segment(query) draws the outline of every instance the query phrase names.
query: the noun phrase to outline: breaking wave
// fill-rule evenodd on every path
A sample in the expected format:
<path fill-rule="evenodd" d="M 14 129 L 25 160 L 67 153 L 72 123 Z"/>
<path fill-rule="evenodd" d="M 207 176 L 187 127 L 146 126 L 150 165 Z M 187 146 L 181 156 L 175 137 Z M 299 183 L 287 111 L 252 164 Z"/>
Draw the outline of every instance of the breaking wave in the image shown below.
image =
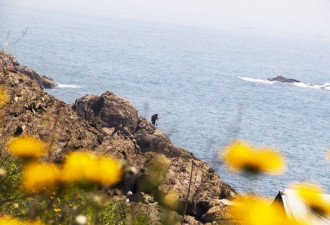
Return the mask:
<path fill-rule="evenodd" d="M 80 88 L 80 86 L 78 85 L 71 84 L 73 85 L 69 84 L 58 84 L 57 88 L 74 88 L 72 89 Z"/>
<path fill-rule="evenodd" d="M 272 84 L 276 81 L 271 81 L 267 80 L 259 79 L 244 77 L 238 77 L 239 79 L 250 82 L 259 83 L 270 84 Z"/>

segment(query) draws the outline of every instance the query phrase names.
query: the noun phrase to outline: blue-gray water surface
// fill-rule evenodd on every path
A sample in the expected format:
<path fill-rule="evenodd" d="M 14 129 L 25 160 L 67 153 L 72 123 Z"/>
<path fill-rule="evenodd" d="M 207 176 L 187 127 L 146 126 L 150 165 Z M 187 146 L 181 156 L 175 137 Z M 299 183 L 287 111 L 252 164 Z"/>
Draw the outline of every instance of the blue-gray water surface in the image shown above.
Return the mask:
<path fill-rule="evenodd" d="M 325 157 L 330 144 L 328 129 L 330 125 L 330 91 L 287 84 L 260 82 L 239 77 L 265 80 L 267 78 L 281 75 L 300 80 L 307 83 L 322 85 L 330 82 L 330 44 L 329 40 L 274 36 L 243 31 L 230 31 L 212 30 L 160 23 L 115 18 L 110 16 L 84 15 L 72 12 L 41 9 L 13 4 L 8 1 L 0 2 L 0 41 L 6 39 L 7 31 L 11 29 L 10 39 L 14 40 L 27 26 L 28 32 L 20 42 L 5 48 L 15 55 L 21 64 L 29 66 L 42 75 L 51 75 L 60 86 L 48 92 L 68 103 L 88 93 L 100 94 L 108 90 L 128 99 L 138 108 L 139 114 L 149 118 L 154 113 L 158 113 L 160 117 L 158 127 L 171 137 L 174 144 L 190 150 L 198 157 L 210 163 L 217 171 L 223 180 L 239 191 L 248 191 L 248 186 L 245 178 L 227 171 L 216 156 L 217 152 L 232 139 L 237 137 L 257 146 L 270 146 L 282 152 L 287 159 L 287 171 L 281 176 L 264 176 L 255 181 L 254 188 L 260 193 L 271 196 L 295 181 L 312 181 L 322 185 L 329 193 L 330 189 L 330 164 Z"/>

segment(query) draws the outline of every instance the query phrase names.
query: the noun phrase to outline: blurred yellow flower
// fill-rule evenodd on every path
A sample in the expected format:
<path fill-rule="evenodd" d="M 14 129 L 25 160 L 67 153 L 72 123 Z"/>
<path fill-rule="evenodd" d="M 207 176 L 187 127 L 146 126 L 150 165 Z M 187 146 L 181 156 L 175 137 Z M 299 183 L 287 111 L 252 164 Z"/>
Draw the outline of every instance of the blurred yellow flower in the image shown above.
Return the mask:
<path fill-rule="evenodd" d="M 12 218 L 8 216 L 3 216 L 5 217 L 0 217 L 0 224 L 3 225 L 20 225 L 22 224 L 21 221 L 18 220 L 14 218 Z"/>
<path fill-rule="evenodd" d="M 268 148 L 256 148 L 242 141 L 235 141 L 224 148 L 224 152 L 221 156 L 226 166 L 234 171 L 254 173 L 258 173 L 262 172 L 276 174 L 283 172 L 285 166 L 284 159 L 280 153 Z"/>
<path fill-rule="evenodd" d="M 39 221 L 24 221 L 14 218 L 13 218 L 9 216 L 3 216 L 5 217 L 0 217 L 0 224 L 3 225 L 43 225 L 43 223 L 42 222 L 38 220 Z"/>
<path fill-rule="evenodd" d="M 19 157 L 28 158 L 35 157 L 39 157 L 45 154 L 46 152 L 46 145 L 42 141 L 31 136 L 25 135 L 23 136 L 11 138 L 8 142 L 6 146 L 10 153 L 11 153 Z"/>
<path fill-rule="evenodd" d="M 63 211 L 59 208 L 54 208 L 54 212 L 60 212 Z"/>
<path fill-rule="evenodd" d="M 323 196 L 325 193 L 322 189 L 322 188 L 315 184 L 309 183 L 297 183 L 292 185 L 292 189 L 296 190 L 300 198 L 308 205 L 311 210 L 323 216 L 329 216 L 330 214 L 330 201 L 328 200 Z"/>
<path fill-rule="evenodd" d="M 236 220 L 242 225 L 298 225 L 298 223 L 292 220 L 287 217 L 283 208 L 279 205 L 275 203 L 271 205 L 268 201 L 259 197 L 253 196 L 239 196 L 234 200 L 233 204 L 234 205 L 230 207 L 228 212 L 232 219 Z M 299 223 L 301 225 L 303 223 Z"/>
<path fill-rule="evenodd" d="M 55 164 L 45 163 L 40 163 L 34 162 L 27 165 L 26 166 L 23 170 L 22 179 L 23 177 L 23 185 L 25 189 L 29 192 L 50 191 L 52 191 L 55 187 L 59 180 L 60 175 L 60 171 L 56 165 Z"/>
<path fill-rule="evenodd" d="M 2 107 L 8 103 L 10 99 L 10 98 L 6 90 L 1 87 L 0 88 L 0 107 Z"/>
<path fill-rule="evenodd" d="M 120 181 L 123 174 L 123 170 L 122 165 L 118 160 L 108 157 L 104 157 L 96 156 L 88 151 L 84 151 L 80 152 L 74 152 L 67 156 L 62 172 L 63 172 L 63 182 L 72 182 L 76 181 L 81 182 L 92 182 L 99 183 L 103 185 L 111 185 L 115 184 Z"/>
<path fill-rule="evenodd" d="M 109 157 L 102 157 L 97 160 L 99 173 L 97 177 L 97 181 L 98 181 L 103 185 L 112 185 L 117 183 L 121 180 L 123 173 L 123 169 L 121 164 L 119 161 Z"/>

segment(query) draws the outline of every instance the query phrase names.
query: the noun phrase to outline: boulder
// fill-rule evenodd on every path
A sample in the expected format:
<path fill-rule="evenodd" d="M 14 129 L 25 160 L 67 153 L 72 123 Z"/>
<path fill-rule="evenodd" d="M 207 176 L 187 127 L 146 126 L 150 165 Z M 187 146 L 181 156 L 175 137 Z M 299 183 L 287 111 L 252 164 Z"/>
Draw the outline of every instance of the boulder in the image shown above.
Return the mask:
<path fill-rule="evenodd" d="M 281 76 L 279 76 L 272 78 L 268 78 L 269 81 L 276 81 L 284 83 L 292 83 L 301 82 L 298 80 L 292 79 Z"/>
<path fill-rule="evenodd" d="M 35 81 L 41 88 L 45 88 L 47 89 L 56 87 L 57 85 L 53 79 L 49 77 L 43 76 L 45 77 L 40 77 L 34 70 L 26 66 L 23 66 L 19 64 L 17 60 L 13 55 L 9 53 L 4 50 L 0 50 L 0 69 L 14 71 L 22 73 L 26 75 L 31 79 Z"/>
<path fill-rule="evenodd" d="M 94 95 L 89 94 L 83 97 L 76 100 L 72 108 L 80 117 L 90 122 L 92 126 L 100 128 L 105 127 L 110 128 L 114 127 L 116 130 L 120 130 L 126 134 L 124 135 L 130 135 L 134 134 L 137 126 L 138 120 L 138 114 L 136 108 L 127 100 L 123 98 L 116 96 L 113 92 L 107 91 L 100 96 Z"/>

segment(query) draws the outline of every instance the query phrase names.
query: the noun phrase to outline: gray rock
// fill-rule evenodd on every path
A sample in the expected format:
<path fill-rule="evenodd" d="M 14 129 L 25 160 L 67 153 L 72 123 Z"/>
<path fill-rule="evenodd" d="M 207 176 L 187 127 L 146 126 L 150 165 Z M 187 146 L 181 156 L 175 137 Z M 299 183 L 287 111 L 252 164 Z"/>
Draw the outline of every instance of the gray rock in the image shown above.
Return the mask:
<path fill-rule="evenodd" d="M 277 77 L 267 79 L 270 81 L 276 81 L 284 83 L 292 83 L 301 82 L 298 80 L 292 79 L 281 76 L 277 76 Z"/>

